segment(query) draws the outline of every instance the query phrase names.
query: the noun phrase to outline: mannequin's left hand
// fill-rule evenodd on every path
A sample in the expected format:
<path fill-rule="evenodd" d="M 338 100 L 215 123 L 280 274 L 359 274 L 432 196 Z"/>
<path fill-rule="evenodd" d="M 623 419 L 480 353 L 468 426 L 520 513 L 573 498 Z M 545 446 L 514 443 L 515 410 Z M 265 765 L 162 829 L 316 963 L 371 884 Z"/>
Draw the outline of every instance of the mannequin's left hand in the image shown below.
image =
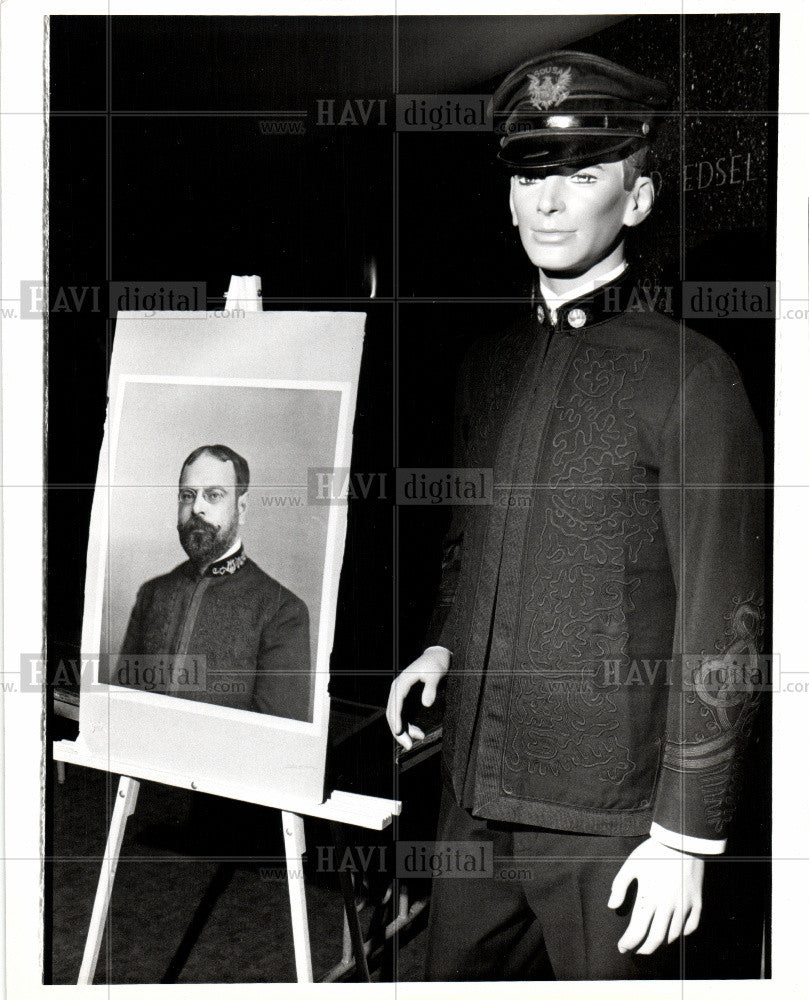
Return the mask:
<path fill-rule="evenodd" d="M 613 881 L 608 906 L 613 909 L 620 906 L 632 881 L 637 879 L 638 889 L 629 925 L 618 943 L 618 950 L 623 953 L 629 951 L 644 955 L 652 954 L 663 942 L 672 943 L 681 935 L 690 935 L 697 927 L 701 916 L 704 862 L 701 858 L 668 847 L 649 837 L 629 855 Z"/>

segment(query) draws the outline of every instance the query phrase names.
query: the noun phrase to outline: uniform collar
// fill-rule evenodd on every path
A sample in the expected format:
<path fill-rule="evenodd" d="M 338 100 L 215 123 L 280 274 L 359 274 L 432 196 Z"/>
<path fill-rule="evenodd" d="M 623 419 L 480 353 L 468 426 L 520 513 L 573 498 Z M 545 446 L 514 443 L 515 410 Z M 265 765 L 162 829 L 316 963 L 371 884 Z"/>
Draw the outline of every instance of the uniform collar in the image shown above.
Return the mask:
<path fill-rule="evenodd" d="M 221 556 L 219 561 L 226 560 L 233 556 L 238 554 L 243 547 L 241 537 L 238 536 L 231 547 Z"/>
<path fill-rule="evenodd" d="M 248 558 L 240 541 L 232 547 L 220 559 L 210 564 L 201 575 L 190 560 L 187 564 L 189 574 L 198 578 L 229 576 L 234 574 L 243 567 Z"/>
<path fill-rule="evenodd" d="M 608 284 L 618 278 L 626 269 L 628 264 L 625 259 L 620 261 L 617 265 L 605 273 L 595 278 L 586 279 L 573 287 L 566 293 L 559 295 L 554 293 L 545 283 L 540 272 L 539 289 L 545 303 L 550 307 L 552 314 L 567 303 L 592 293 L 599 287 Z"/>
<path fill-rule="evenodd" d="M 232 554 L 226 554 L 221 558 L 206 568 L 204 576 L 216 577 L 219 576 L 232 575 L 242 568 L 247 559 L 243 545 L 240 544 L 236 552 Z"/>
<path fill-rule="evenodd" d="M 552 300 L 553 308 L 549 305 L 541 291 L 535 304 L 536 318 L 540 325 L 553 331 L 568 334 L 580 332 L 588 327 L 605 321 L 626 310 L 629 302 L 633 276 L 629 266 L 621 268 L 618 273 L 612 272 L 595 289 L 588 283 L 586 290 L 575 293 L 576 297 L 568 300 L 560 299 Z"/>

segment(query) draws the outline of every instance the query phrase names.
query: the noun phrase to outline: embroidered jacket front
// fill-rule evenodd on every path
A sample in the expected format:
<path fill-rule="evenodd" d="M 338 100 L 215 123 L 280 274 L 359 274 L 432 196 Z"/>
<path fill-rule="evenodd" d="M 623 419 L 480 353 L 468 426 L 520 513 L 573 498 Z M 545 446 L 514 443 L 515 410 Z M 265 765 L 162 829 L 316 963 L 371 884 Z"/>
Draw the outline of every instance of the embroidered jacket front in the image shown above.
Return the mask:
<path fill-rule="evenodd" d="M 454 652 L 446 690 L 444 766 L 460 803 L 482 817 L 587 833 L 633 835 L 648 833 L 651 821 L 686 836 L 723 839 L 737 795 L 738 767 L 758 697 L 763 601 L 763 464 L 759 431 L 733 361 L 711 341 L 654 312 L 632 309 L 631 274 L 560 310 L 553 324 L 542 303 L 529 323 L 472 350 L 462 371 L 457 416 L 458 466 L 494 468 L 494 504 L 458 507 L 447 541 L 441 595 L 430 638 Z"/>

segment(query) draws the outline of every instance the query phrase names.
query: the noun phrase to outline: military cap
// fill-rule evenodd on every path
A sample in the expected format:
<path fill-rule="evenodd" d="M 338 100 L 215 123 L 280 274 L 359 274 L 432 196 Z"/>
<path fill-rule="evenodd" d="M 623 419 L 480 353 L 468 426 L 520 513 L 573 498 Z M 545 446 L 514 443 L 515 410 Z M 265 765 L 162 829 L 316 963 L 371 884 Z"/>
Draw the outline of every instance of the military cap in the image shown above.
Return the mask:
<path fill-rule="evenodd" d="M 527 174 L 544 172 L 551 168 L 621 160 L 649 142 L 656 112 L 666 107 L 668 89 L 659 81 L 643 77 L 602 57 L 574 51 L 553 51 L 523 64 L 508 75 L 494 94 L 492 104 L 496 128 L 501 134 L 499 160 L 512 171 Z"/>

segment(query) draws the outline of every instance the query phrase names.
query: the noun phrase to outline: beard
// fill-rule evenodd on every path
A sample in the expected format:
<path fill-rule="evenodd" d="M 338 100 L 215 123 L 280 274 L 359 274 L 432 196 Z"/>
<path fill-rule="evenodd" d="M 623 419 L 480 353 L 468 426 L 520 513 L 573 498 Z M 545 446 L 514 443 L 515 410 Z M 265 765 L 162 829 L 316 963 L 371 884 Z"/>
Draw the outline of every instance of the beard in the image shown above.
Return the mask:
<path fill-rule="evenodd" d="M 208 564 L 214 562 L 228 550 L 236 539 L 237 525 L 233 524 L 228 529 L 215 527 L 193 514 L 186 523 L 178 526 L 178 532 L 182 546 L 191 561 L 198 565 Z"/>

